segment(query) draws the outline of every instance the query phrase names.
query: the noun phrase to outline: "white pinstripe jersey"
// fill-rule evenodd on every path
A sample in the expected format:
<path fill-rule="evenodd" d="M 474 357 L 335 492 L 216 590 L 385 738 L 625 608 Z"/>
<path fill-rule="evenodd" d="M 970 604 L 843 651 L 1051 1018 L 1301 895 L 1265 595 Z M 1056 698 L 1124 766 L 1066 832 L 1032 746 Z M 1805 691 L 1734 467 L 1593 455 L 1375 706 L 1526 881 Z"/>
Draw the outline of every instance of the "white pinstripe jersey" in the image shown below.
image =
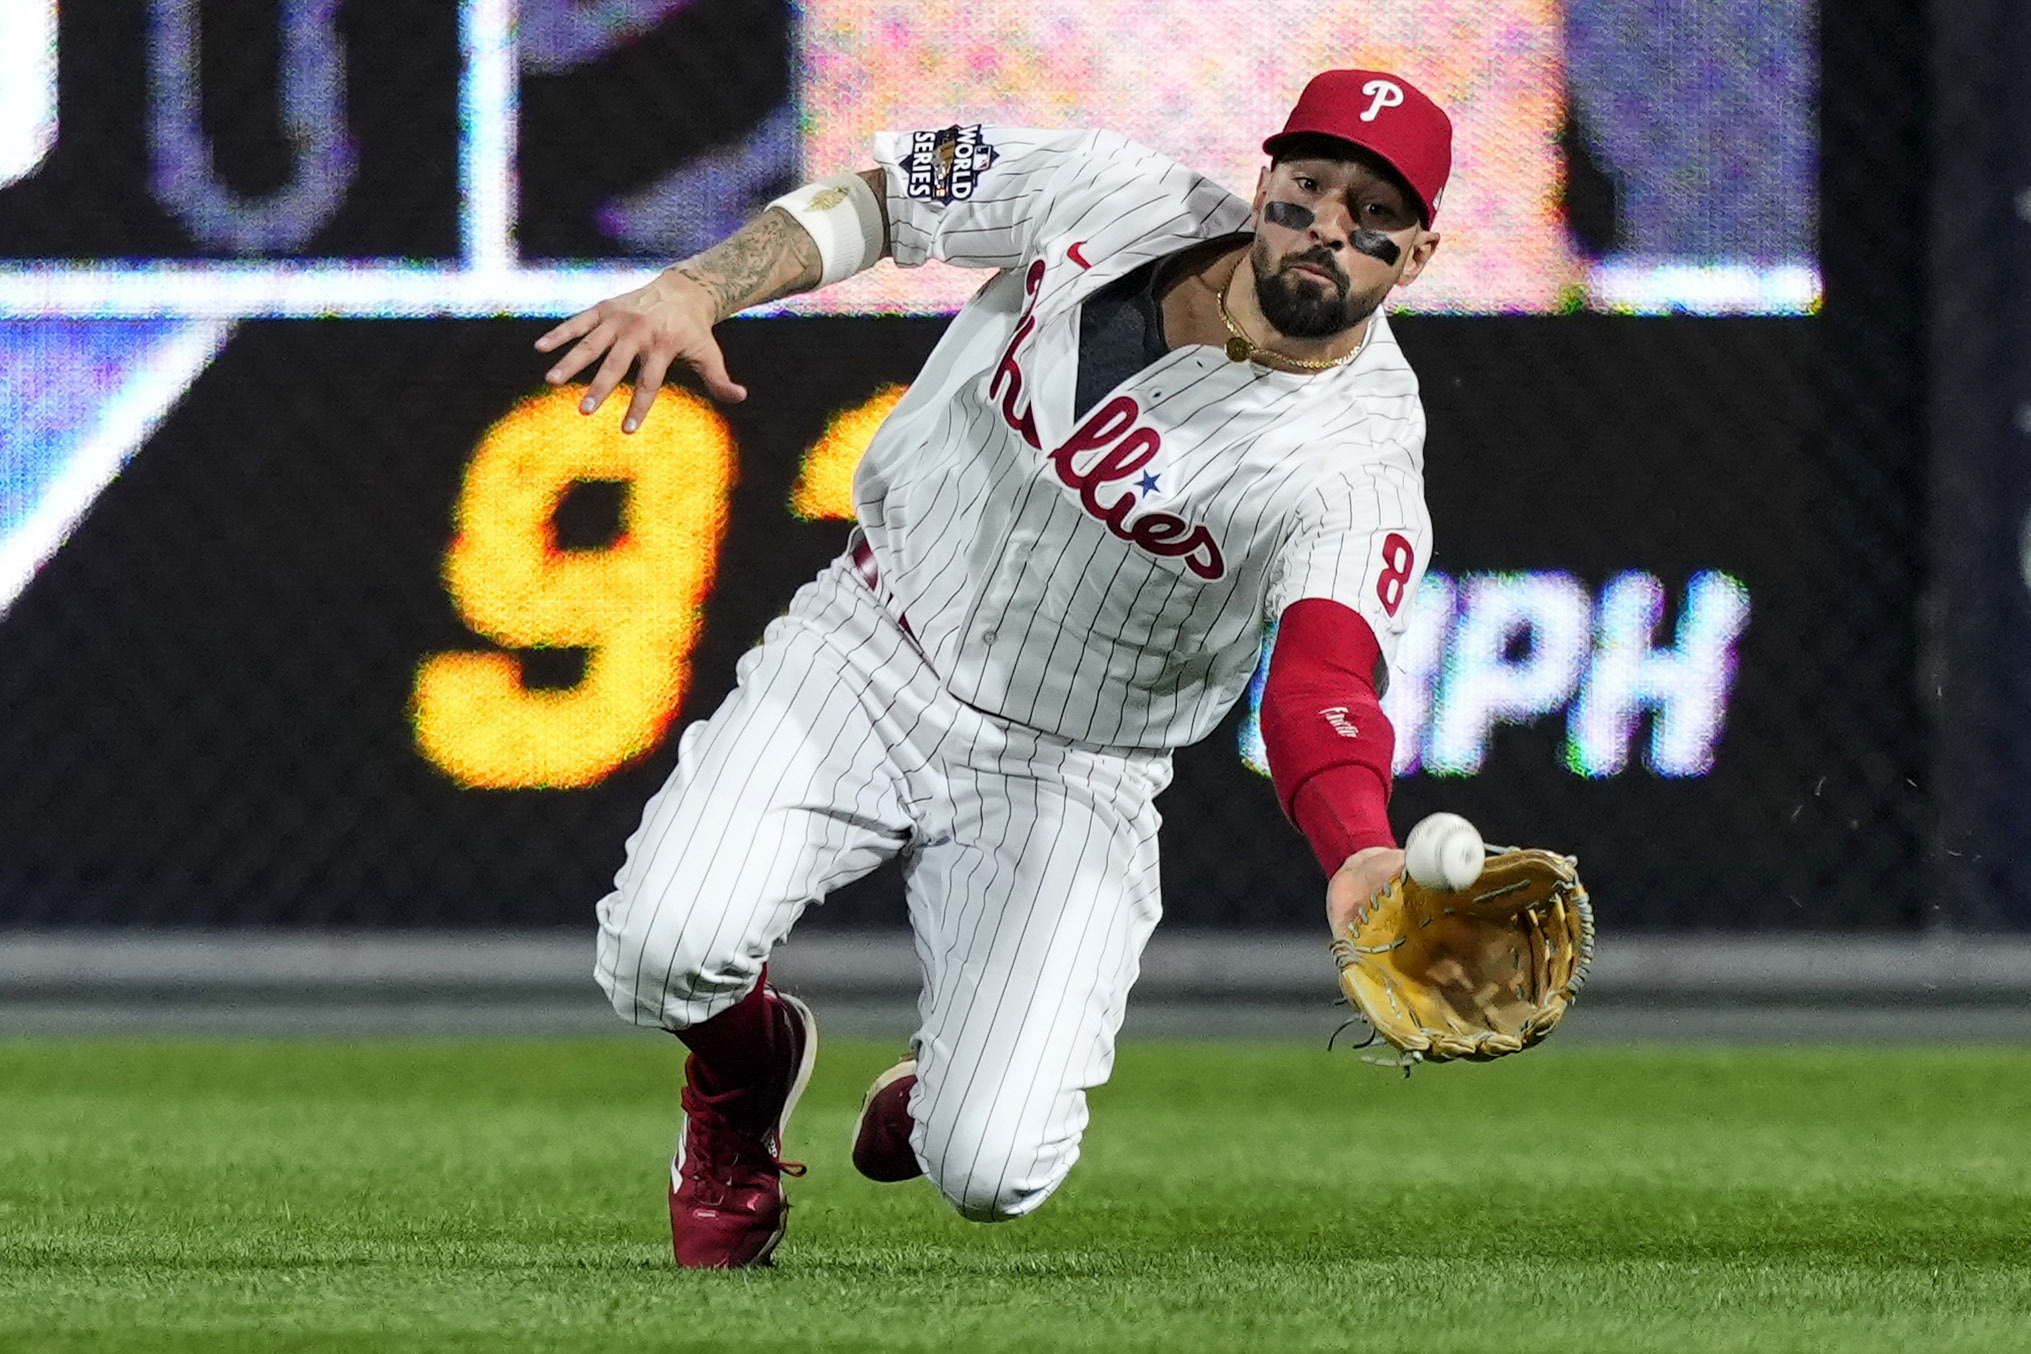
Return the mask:
<path fill-rule="evenodd" d="M 1330 598 L 1360 612 L 1390 656 L 1430 552 L 1422 479 L 1423 416 L 1415 379 L 1379 311 L 1354 362 L 1305 376 L 1229 359 L 1205 344 L 1177 347 L 1074 418 L 1080 304 L 1095 291 L 1147 261 L 1247 227 L 1249 204 L 1195 173 L 1115 134 L 989 127 L 881 134 L 875 156 L 886 171 L 893 260 L 906 267 L 931 259 L 1000 270 L 957 315 L 908 393 L 875 436 L 854 478 L 857 515 L 894 604 L 953 695 L 980 710 L 1081 742 L 1140 748 L 1175 748 L 1206 736 L 1245 689 L 1259 658 L 1264 622 L 1301 597 Z"/>

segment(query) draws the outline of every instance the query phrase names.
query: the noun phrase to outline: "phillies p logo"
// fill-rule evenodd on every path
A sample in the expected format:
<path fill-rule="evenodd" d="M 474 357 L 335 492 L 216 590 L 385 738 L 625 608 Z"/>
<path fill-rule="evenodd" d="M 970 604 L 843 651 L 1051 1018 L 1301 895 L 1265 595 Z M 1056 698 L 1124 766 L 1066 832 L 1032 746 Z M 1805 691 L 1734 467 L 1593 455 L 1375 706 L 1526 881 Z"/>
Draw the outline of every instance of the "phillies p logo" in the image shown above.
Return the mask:
<path fill-rule="evenodd" d="M 1373 122 L 1383 109 L 1401 105 L 1404 100 L 1404 92 L 1399 84 L 1383 79 L 1376 79 L 1365 82 L 1361 92 L 1372 100 L 1367 109 L 1359 115 L 1362 122 Z"/>

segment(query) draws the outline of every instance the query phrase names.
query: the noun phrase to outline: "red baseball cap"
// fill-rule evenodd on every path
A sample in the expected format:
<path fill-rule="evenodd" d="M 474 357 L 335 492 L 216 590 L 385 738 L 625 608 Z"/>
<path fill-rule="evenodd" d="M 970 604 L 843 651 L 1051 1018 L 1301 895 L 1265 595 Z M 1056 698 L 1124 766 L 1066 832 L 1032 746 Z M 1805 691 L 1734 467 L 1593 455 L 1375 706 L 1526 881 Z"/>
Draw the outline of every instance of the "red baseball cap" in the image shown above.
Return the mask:
<path fill-rule="evenodd" d="M 1335 70 L 1320 73 L 1307 84 L 1282 131 L 1264 141 L 1263 149 L 1274 156 L 1285 140 L 1301 135 L 1323 135 L 1352 143 L 1381 157 L 1407 182 L 1425 213 L 1427 224 L 1435 218 L 1450 170 L 1452 125 L 1444 110 L 1406 80 L 1388 73 L 1368 70 Z"/>

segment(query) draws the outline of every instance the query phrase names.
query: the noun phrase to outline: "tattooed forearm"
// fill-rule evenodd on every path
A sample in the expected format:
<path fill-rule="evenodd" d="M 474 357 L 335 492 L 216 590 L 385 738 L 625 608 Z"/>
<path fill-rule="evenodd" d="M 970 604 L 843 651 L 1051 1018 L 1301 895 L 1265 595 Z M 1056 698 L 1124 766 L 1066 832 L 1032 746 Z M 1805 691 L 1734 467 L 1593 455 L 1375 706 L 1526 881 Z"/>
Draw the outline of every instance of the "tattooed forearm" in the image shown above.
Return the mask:
<path fill-rule="evenodd" d="M 780 209 L 770 209 L 731 237 L 674 267 L 713 297 L 718 319 L 724 319 L 749 306 L 816 287 L 822 275 L 822 264 L 816 243 L 794 219 Z"/>

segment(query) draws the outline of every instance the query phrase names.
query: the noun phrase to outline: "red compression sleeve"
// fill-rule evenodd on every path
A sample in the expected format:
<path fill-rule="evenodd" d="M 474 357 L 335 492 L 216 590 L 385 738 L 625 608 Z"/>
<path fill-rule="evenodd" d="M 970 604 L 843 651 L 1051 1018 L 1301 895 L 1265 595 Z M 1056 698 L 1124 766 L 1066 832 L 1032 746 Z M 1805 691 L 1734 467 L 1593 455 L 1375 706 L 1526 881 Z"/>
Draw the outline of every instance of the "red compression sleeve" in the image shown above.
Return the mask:
<path fill-rule="evenodd" d="M 1375 674 L 1380 670 L 1381 650 L 1369 625 L 1358 613 L 1340 603 L 1314 598 L 1297 601 L 1282 613 L 1261 708 L 1261 727 L 1273 782 L 1287 816 L 1303 831 L 1326 873 L 1333 874 L 1350 854 L 1366 847 L 1396 845 L 1387 817 L 1394 743 L 1393 731 L 1380 705 Z"/>

